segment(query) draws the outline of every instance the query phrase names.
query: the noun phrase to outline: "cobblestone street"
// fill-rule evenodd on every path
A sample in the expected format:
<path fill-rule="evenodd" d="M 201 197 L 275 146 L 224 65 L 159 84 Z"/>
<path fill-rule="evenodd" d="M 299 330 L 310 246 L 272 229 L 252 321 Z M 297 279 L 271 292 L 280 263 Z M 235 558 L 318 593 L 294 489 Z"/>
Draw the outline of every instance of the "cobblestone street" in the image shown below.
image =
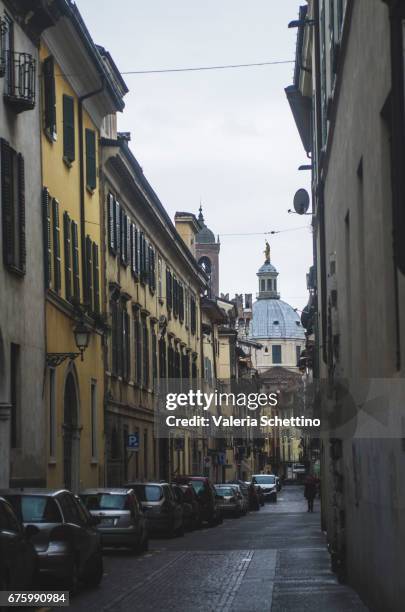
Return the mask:
<path fill-rule="evenodd" d="M 329 557 L 320 528 L 319 502 L 317 500 L 314 514 L 307 514 L 302 487 L 286 487 L 280 492 L 277 504 L 268 504 L 257 513 L 251 512 L 246 518 L 225 520 L 222 526 L 186 534 L 184 538 L 152 540 L 149 552 L 138 558 L 122 551 L 107 551 L 105 558 L 105 577 L 98 589 L 81 591 L 72 601 L 71 609 L 77 611 L 126 611 L 137 610 L 158 612 L 162 610 L 189 611 L 219 611 L 272 612 L 293 611 L 348 612 L 366 610 L 350 587 L 339 585 L 330 570 Z"/>

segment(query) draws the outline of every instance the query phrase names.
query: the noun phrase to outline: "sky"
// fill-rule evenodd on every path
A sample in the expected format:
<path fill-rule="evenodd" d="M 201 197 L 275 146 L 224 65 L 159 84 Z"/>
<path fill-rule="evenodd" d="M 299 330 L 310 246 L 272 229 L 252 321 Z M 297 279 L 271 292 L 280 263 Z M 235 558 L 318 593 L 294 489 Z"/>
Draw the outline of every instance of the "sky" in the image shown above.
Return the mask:
<path fill-rule="evenodd" d="M 201 200 L 206 224 L 220 239 L 220 293 L 258 293 L 256 272 L 264 260 L 265 232 L 287 230 L 268 238 L 271 246 L 271 260 L 280 273 L 278 284 L 281 298 L 300 310 L 307 303 L 306 274 L 311 263 L 311 247 L 310 217 L 288 214 L 296 189 L 310 187 L 310 173 L 297 170 L 299 165 L 308 163 L 283 89 L 293 82 L 293 63 L 271 66 L 226 70 L 123 76 L 131 92 L 125 96 L 125 109 L 118 119 L 119 131 L 131 132 L 131 147 L 149 181 L 173 220 L 176 210 L 197 213 Z M 123 0 L 77 0 L 77 5 L 95 41 L 109 50 L 120 71 L 234 64 L 294 59 L 297 29 L 287 29 L 288 21 L 297 18 L 300 2 L 296 0 Z M 261 235 L 229 236 L 225 234 L 255 234 Z"/>

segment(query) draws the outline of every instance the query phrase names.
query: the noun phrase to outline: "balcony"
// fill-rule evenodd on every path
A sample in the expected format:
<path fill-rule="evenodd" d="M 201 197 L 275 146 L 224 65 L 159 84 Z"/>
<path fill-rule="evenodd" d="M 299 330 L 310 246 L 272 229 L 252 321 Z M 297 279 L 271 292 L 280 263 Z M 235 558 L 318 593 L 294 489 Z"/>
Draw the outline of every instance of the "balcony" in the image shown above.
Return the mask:
<path fill-rule="evenodd" d="M 5 102 L 17 113 L 33 109 L 35 105 L 36 71 L 36 63 L 31 54 L 11 51 L 6 51 L 5 57 L 6 65 L 6 85 L 4 93 Z"/>

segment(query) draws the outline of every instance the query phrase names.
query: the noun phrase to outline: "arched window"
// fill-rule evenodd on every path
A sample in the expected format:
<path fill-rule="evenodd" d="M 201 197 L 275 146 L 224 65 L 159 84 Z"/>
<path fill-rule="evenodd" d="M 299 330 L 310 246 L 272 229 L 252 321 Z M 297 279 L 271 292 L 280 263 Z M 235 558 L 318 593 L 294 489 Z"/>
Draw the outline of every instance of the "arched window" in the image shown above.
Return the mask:
<path fill-rule="evenodd" d="M 212 267 L 212 265 L 210 259 L 206 256 L 204 256 L 199 259 L 198 263 L 206 273 L 209 277 L 211 275 Z"/>
<path fill-rule="evenodd" d="M 269 279 L 267 281 L 267 291 L 272 291 L 272 281 L 273 280 Z"/>
<path fill-rule="evenodd" d="M 266 289 L 265 288 L 265 281 L 263 278 L 261 281 L 261 290 L 263 293 Z"/>

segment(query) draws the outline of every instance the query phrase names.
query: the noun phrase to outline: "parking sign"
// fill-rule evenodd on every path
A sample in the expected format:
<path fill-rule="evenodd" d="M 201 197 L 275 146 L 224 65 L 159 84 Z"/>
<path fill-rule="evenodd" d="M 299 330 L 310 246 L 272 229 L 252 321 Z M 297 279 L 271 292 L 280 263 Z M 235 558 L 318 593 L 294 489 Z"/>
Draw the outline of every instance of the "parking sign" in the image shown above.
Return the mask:
<path fill-rule="evenodd" d="M 127 450 L 132 451 L 138 451 L 139 449 L 139 434 L 140 433 L 136 432 L 134 433 L 128 434 L 127 446 Z"/>

